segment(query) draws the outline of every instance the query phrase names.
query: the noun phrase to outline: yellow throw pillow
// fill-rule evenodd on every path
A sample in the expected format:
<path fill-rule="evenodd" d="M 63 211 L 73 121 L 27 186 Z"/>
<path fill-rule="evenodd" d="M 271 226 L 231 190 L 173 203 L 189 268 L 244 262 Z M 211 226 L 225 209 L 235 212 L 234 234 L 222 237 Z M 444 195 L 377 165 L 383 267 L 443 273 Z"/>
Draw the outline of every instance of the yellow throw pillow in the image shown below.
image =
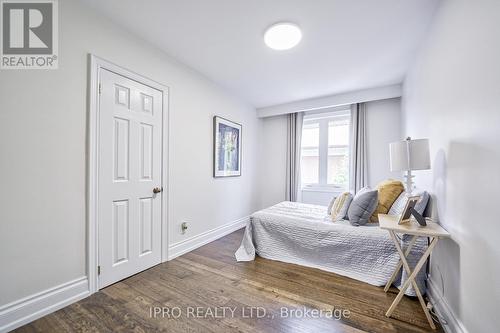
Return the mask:
<path fill-rule="evenodd" d="M 387 214 L 390 209 L 392 205 L 403 191 L 404 191 L 404 187 L 401 181 L 389 179 L 382 182 L 377 185 L 378 195 L 378 205 L 375 211 L 371 217 L 371 222 L 378 222 L 378 214 Z"/>

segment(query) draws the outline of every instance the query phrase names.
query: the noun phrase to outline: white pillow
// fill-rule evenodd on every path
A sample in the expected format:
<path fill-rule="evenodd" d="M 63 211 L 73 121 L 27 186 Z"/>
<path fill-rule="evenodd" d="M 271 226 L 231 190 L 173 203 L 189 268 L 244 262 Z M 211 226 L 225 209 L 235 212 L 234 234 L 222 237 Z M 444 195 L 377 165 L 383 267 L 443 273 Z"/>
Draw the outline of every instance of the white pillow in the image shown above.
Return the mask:
<path fill-rule="evenodd" d="M 388 213 L 390 215 L 398 215 L 402 214 L 409 196 L 407 192 L 403 191 L 399 196 L 393 204 L 390 209 Z M 419 189 L 413 191 L 412 196 L 419 196 L 421 197 L 415 206 L 415 210 L 419 213 L 423 215 L 424 212 L 429 200 L 429 193 L 424 190 L 417 190 Z"/>
<path fill-rule="evenodd" d="M 333 221 L 339 221 L 345 219 L 348 210 L 351 203 L 353 199 L 353 195 L 349 192 L 344 192 L 337 197 L 332 199 L 328 207 L 328 213 L 331 217 Z"/>

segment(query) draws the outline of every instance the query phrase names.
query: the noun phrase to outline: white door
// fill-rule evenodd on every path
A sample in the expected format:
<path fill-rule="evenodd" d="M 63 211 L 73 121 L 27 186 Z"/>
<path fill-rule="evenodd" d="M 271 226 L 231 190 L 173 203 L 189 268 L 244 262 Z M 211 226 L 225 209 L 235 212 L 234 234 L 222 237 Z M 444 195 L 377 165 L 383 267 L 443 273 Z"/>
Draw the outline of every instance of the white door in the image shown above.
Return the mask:
<path fill-rule="evenodd" d="M 98 207 L 99 287 L 101 288 L 155 265 L 161 262 L 161 242 L 162 188 L 162 92 L 140 83 L 101 68 L 100 75 L 99 126 Z"/>

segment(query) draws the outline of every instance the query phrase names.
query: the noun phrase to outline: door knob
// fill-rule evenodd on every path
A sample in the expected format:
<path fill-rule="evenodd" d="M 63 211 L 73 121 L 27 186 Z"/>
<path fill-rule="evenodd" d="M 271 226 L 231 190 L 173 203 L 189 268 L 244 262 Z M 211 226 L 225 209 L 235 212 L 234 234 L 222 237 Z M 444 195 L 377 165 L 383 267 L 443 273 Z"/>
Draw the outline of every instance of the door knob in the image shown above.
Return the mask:
<path fill-rule="evenodd" d="M 162 186 L 160 189 L 160 187 L 156 187 L 153 189 L 153 193 L 157 194 L 158 193 L 162 192 L 163 190 Z"/>

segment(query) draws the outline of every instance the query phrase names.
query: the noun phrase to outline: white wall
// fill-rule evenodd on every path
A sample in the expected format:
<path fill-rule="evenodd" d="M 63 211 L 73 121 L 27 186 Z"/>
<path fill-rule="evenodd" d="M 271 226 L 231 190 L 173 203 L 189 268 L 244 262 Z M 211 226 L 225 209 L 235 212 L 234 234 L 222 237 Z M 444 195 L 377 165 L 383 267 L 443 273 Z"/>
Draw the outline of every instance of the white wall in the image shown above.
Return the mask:
<path fill-rule="evenodd" d="M 469 332 L 497 332 L 500 322 L 497 309 L 500 302 L 500 289 L 497 284 L 500 273 L 500 227 L 498 213 L 498 192 L 500 182 L 500 1 L 445 0 L 437 14 L 429 36 L 404 83 L 403 105 L 405 134 L 420 138 L 430 138 L 432 171 L 417 173 L 416 184 L 430 189 L 435 196 L 433 213 L 451 234 L 453 239 L 440 242 L 432 257 L 431 279 L 438 296 L 444 295 L 445 308 L 459 321 L 447 318 L 457 330 L 461 327 Z"/>
<path fill-rule="evenodd" d="M 41 70 L 26 71 L 14 70 L 0 72 L 0 271 L 0 306 L 7 303 L 85 275 L 86 235 L 86 167 L 87 99 L 87 54 L 91 53 L 162 83 L 170 88 L 170 190 L 171 195 L 169 240 L 171 244 L 175 243 L 248 215 L 258 207 L 256 168 L 260 123 L 253 108 L 232 97 L 198 73 L 175 62 L 162 52 L 113 25 L 99 15 L 75 1 L 59 1 L 59 34 L 60 56 L 59 69 L 51 71 Z M 212 176 L 212 117 L 217 114 L 243 124 L 243 161 L 241 177 L 215 180 Z M 181 235 L 179 225 L 184 218 L 190 222 L 186 235 Z"/>
<path fill-rule="evenodd" d="M 342 190 L 333 191 L 323 190 L 316 190 L 304 189 L 301 194 L 302 196 L 300 201 L 304 203 L 328 206 L 332 199 L 332 198 L 336 197 L 342 193 Z"/>
<path fill-rule="evenodd" d="M 390 172 L 389 149 L 389 144 L 403 139 L 401 131 L 401 98 L 393 98 L 366 103 L 367 141 L 368 177 L 369 186 L 374 187 L 380 182 L 389 178 L 398 179 L 402 179 L 400 172 Z"/>
<path fill-rule="evenodd" d="M 367 145 L 369 185 L 373 187 L 383 180 L 389 178 L 401 179 L 401 173 L 390 173 L 389 162 L 389 143 L 402 139 L 401 128 L 401 98 L 396 98 L 367 102 Z M 262 140 L 259 175 L 260 183 L 261 207 L 266 207 L 285 200 L 286 140 L 286 115 L 262 118 Z M 302 201 L 308 203 L 328 205 L 332 197 L 339 194 L 331 192 L 306 190 L 302 192 Z"/>

